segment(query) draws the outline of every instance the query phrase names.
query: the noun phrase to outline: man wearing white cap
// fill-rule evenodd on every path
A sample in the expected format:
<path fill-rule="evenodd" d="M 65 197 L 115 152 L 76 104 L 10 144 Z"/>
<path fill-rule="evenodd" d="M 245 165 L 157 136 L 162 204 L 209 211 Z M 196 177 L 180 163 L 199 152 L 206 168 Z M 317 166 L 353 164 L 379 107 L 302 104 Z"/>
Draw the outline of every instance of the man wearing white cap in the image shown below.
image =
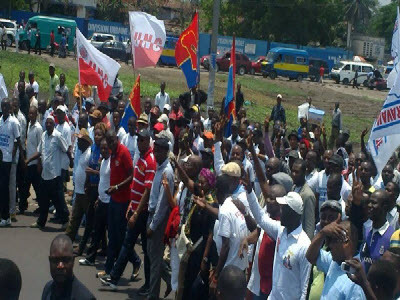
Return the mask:
<path fill-rule="evenodd" d="M 61 157 L 68 150 L 68 146 L 65 140 L 61 135 L 59 131 L 55 130 L 54 131 L 55 121 L 53 116 L 48 116 L 45 123 L 46 129 L 43 133 L 36 153 L 26 160 L 26 164 L 28 164 L 32 161 L 36 160 L 40 157 L 42 162 L 41 185 L 41 193 L 39 206 L 40 210 L 40 215 L 38 219 L 31 227 L 36 228 L 44 228 L 47 220 L 50 202 L 51 199 L 55 206 L 61 223 L 65 225 L 68 221 L 68 211 L 64 199 L 60 198 L 59 189 L 62 193 L 61 164 Z"/>
<path fill-rule="evenodd" d="M 273 220 L 269 216 L 260 206 L 253 190 L 251 190 L 251 185 L 248 185 L 247 194 L 250 208 L 259 227 L 265 231 L 269 236 L 276 240 L 272 280 L 273 284 L 269 299 L 280 299 L 284 300 L 297 299 L 306 299 L 309 276 L 311 268 L 311 264 L 307 260 L 305 255 L 310 244 L 310 239 L 302 228 L 301 220 L 303 212 L 303 202 L 301 196 L 295 192 L 289 192 L 285 197 L 277 197 L 276 200 L 281 206 L 281 217 L 280 221 Z"/>
<path fill-rule="evenodd" d="M 160 87 L 160 92 L 156 95 L 155 100 L 155 106 L 157 106 L 161 109 L 164 109 L 165 104 L 169 104 L 170 106 L 170 98 L 168 94 L 168 93 L 165 92 L 165 88 L 166 86 L 165 82 L 161 82 Z"/>
<path fill-rule="evenodd" d="M 166 114 L 168 117 L 171 110 L 171 105 L 167 103 L 166 103 L 163 108 L 163 114 Z"/>
<path fill-rule="evenodd" d="M 271 113 L 270 120 L 271 120 L 275 123 L 277 121 L 278 121 L 282 122 L 285 127 L 286 123 L 286 117 L 285 110 L 281 104 L 282 100 L 282 95 L 280 94 L 278 94 L 276 99 L 277 103 L 273 108 Z"/>

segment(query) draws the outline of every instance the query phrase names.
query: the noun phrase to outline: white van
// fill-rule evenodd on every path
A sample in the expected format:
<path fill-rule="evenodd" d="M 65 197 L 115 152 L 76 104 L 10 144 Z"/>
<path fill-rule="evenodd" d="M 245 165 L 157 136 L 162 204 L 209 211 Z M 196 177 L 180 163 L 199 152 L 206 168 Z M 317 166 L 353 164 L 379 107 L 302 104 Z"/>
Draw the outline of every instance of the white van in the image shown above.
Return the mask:
<path fill-rule="evenodd" d="M 352 82 L 354 78 L 356 69 L 358 69 L 358 84 L 362 84 L 367 81 L 367 77 L 368 73 L 373 72 L 374 68 L 372 64 L 367 63 L 350 61 L 342 61 L 335 65 L 332 69 L 330 73 L 330 77 L 338 83 L 341 82 L 344 84 L 348 84 Z"/>

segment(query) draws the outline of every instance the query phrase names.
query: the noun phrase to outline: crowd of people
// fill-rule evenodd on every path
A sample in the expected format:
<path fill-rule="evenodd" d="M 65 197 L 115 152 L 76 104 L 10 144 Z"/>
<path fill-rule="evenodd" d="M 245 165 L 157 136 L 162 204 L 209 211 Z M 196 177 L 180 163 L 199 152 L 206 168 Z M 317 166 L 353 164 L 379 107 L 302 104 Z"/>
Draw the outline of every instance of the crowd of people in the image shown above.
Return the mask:
<path fill-rule="evenodd" d="M 9 226 L 29 208 L 27 200 L 38 203 L 36 222 L 30 227 L 44 229 L 48 221 L 59 224 L 65 232 L 54 239 L 50 248 L 50 267 L 53 280 L 44 287 L 42 299 L 91 299 L 95 298 L 73 274 L 74 257 L 82 265 L 92 267 L 97 264 L 97 256 L 106 255 L 104 269 L 96 273 L 100 285 L 116 290 L 129 261 L 134 268 L 130 279 L 136 281 L 143 266 L 144 278 L 137 294 L 149 300 L 159 299 L 162 279 L 167 287 L 164 297 L 174 292 L 175 299 L 388 299 L 397 299 L 400 295 L 400 240 L 398 202 L 400 190 L 400 175 L 396 152 L 379 175 L 364 142 L 366 130 L 361 133 L 361 151 L 355 153 L 347 131 L 343 127 L 339 103 L 335 104 L 332 117 L 332 129 L 329 137 L 324 125 L 312 124 L 306 118 L 301 118 L 299 128 L 288 130 L 282 95 L 278 95 L 273 110 L 267 108 L 264 124 L 247 119 L 243 93 L 238 84 L 236 109 L 237 115 L 233 121 L 226 118 L 224 111 L 208 107 L 207 113 L 202 114 L 205 92 L 194 89 L 176 99 L 170 99 L 163 81 L 155 99 L 143 98 L 143 113 L 128 120 L 126 127 L 122 122 L 127 104 L 121 82 L 117 77 L 107 103 L 98 101 L 95 87 L 76 85 L 70 102 L 65 74 L 56 75 L 55 65 L 49 65 L 49 99 L 42 98 L 32 70 L 25 83 L 25 72 L 21 71 L 11 98 L 1 101 L 0 136 L 1 163 L 0 168 L 0 227 Z M 9 260 L 1 260 L 0 265 L 15 275 L 0 280 L 0 288 L 18 290 L 18 268 Z M 66 184 L 72 178 L 73 185 L 72 210 L 68 208 L 65 197 Z M 84 223 L 84 234 L 78 239 L 78 230 Z M 143 252 L 142 258 L 138 254 L 140 246 Z M 55 215 L 48 220 L 49 211 Z M 29 196 L 34 191 L 36 198 Z"/>

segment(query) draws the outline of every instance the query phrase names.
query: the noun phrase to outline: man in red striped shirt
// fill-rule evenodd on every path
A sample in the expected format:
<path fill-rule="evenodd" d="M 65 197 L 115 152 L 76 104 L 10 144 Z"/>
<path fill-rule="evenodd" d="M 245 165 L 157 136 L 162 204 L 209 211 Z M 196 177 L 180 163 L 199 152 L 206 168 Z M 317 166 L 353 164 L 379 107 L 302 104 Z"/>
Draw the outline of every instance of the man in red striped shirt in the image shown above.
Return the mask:
<path fill-rule="evenodd" d="M 156 163 L 152 148 L 150 146 L 150 132 L 146 129 L 139 130 L 137 143 L 140 154 L 140 158 L 135 166 L 131 188 L 131 201 L 126 214 L 128 222 L 123 246 L 120 252 L 117 260 L 109 276 L 100 278 L 102 284 L 110 286 L 114 290 L 129 260 L 139 261 L 139 263 L 134 265 L 134 269 L 130 280 L 133 280 L 137 277 L 141 266 L 141 261 L 134 250 L 134 246 L 139 235 L 141 233 L 142 248 L 144 253 L 145 283 L 139 290 L 138 294 L 143 296 L 147 292 L 150 280 L 150 268 L 149 259 L 147 253 L 147 242 L 146 227 L 148 215 L 147 207 L 151 188 L 156 170 Z"/>

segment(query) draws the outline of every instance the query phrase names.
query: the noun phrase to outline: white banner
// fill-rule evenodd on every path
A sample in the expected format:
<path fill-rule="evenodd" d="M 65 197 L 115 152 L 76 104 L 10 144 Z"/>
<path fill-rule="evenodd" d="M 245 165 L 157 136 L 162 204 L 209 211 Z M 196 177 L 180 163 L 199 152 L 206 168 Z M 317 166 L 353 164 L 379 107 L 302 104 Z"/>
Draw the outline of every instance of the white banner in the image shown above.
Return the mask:
<path fill-rule="evenodd" d="M 8 93 L 7 88 L 5 83 L 4 78 L 2 74 L 0 74 L 0 104 L 2 100 L 3 99 L 8 97 Z"/>
<path fill-rule="evenodd" d="M 367 147 L 373 158 L 379 174 L 380 174 L 382 170 L 387 163 L 389 159 L 398 146 L 400 146 L 400 134 L 396 134 L 392 135 L 383 137 L 373 140 L 370 138 L 368 142 Z"/>
<path fill-rule="evenodd" d="M 129 19 L 131 36 L 131 40 L 134 69 L 156 65 L 161 55 L 166 39 L 166 33 L 164 23 L 164 21 L 160 20 L 153 16 L 144 12 L 129 12 Z"/>
<path fill-rule="evenodd" d="M 398 65 L 399 60 L 400 44 L 400 32 L 399 28 L 400 22 L 399 9 L 397 6 L 397 15 L 393 31 L 392 40 L 391 50 L 391 54 L 393 61 L 394 67 L 390 73 L 387 79 L 387 84 L 388 88 L 392 88 L 395 82 L 396 76 L 397 78 L 398 70 L 399 66 Z"/>
<path fill-rule="evenodd" d="M 101 101 L 108 101 L 116 76 L 120 68 L 120 64 L 94 47 L 83 35 L 77 28 L 76 30 L 76 36 L 79 71 L 79 78 L 80 84 L 95 85 L 98 89 L 98 94 Z"/>

